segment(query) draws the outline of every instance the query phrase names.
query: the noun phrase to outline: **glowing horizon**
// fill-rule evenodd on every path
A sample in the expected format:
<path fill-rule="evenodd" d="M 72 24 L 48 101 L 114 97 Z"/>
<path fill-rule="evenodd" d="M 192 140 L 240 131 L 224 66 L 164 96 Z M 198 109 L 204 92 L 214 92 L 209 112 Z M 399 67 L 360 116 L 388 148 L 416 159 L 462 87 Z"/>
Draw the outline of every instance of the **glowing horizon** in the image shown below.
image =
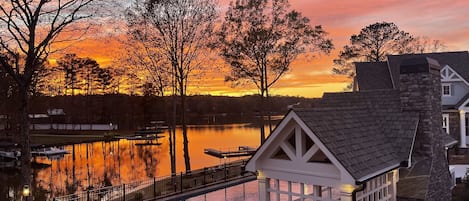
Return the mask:
<path fill-rule="evenodd" d="M 469 46 L 469 22 L 465 16 L 469 7 L 469 2 L 459 0 L 448 3 L 433 0 L 427 1 L 386 0 L 380 1 L 363 0 L 359 1 L 347 2 L 336 0 L 329 1 L 319 0 L 296 0 L 290 2 L 292 7 L 311 19 L 311 25 L 322 25 L 332 39 L 336 49 L 329 55 L 321 55 L 313 59 L 298 58 L 291 66 L 291 71 L 278 81 L 271 89 L 271 95 L 281 95 L 311 97 L 321 97 L 323 92 L 333 92 L 342 91 L 350 81 L 344 76 L 335 75 L 331 74 L 332 61 L 341 49 L 348 41 L 350 35 L 358 33 L 360 29 L 369 24 L 382 21 L 393 22 L 402 30 L 406 31 L 416 36 L 425 36 L 443 41 L 447 47 L 445 51 L 454 51 L 467 50 Z M 67 51 L 76 53 L 81 57 L 89 57 L 95 59 L 104 67 L 112 66 L 113 58 L 119 47 L 119 41 L 99 33 L 98 37 L 89 36 L 84 40 L 77 43 Z M 224 74 L 219 72 L 207 72 L 203 80 L 195 80 L 193 85 L 189 87 L 189 94 L 241 96 L 257 93 L 257 89 L 251 85 L 234 88 L 231 87 L 231 83 L 224 82 Z M 225 0 L 220 2 L 222 8 L 226 7 L 229 1 Z M 50 60 L 57 59 L 53 55 Z"/>

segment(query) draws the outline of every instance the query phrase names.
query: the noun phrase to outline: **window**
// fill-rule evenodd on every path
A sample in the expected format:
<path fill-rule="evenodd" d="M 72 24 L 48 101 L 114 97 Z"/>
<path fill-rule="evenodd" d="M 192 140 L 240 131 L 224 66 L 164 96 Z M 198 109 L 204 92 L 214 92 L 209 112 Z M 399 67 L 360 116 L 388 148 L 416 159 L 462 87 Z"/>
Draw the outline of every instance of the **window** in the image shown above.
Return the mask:
<path fill-rule="evenodd" d="M 453 95 L 451 93 L 451 84 L 442 84 L 442 95 L 445 96 L 449 96 Z"/>
<path fill-rule="evenodd" d="M 445 132 L 449 134 L 449 114 L 443 114 L 442 117 L 443 117 L 442 120 L 443 118 L 442 126 L 443 130 L 447 131 Z"/>

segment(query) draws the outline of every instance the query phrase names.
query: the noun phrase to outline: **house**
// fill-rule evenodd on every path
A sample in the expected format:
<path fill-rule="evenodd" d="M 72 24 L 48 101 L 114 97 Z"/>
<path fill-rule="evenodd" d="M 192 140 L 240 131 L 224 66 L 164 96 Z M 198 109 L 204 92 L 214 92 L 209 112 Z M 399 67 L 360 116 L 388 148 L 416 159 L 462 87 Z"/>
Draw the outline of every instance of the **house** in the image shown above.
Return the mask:
<path fill-rule="evenodd" d="M 327 93 L 309 109 L 292 109 L 287 114 L 247 163 L 246 170 L 257 172 L 259 189 L 259 201 L 269 200 L 372 201 L 403 201 L 426 200 L 445 201 L 451 199 L 452 182 L 445 154 L 445 147 L 458 143 L 442 130 L 440 64 L 436 60 L 426 57 L 418 57 L 403 60 L 397 64 L 399 68 L 395 78 L 399 80 L 399 87 L 343 93 Z"/>
<path fill-rule="evenodd" d="M 406 59 L 424 56 L 438 60 L 441 66 L 441 83 L 442 81 L 441 91 L 443 119 L 443 129 L 454 138 L 458 140 L 460 148 L 467 148 L 469 141 L 469 122 L 467 113 L 469 112 L 469 53 L 466 51 L 448 52 L 422 54 L 394 55 L 387 56 L 387 62 L 370 62 L 356 63 L 356 78 L 354 81 L 354 90 L 364 91 L 380 89 L 398 89 L 400 84 L 399 79 L 399 64 Z"/>

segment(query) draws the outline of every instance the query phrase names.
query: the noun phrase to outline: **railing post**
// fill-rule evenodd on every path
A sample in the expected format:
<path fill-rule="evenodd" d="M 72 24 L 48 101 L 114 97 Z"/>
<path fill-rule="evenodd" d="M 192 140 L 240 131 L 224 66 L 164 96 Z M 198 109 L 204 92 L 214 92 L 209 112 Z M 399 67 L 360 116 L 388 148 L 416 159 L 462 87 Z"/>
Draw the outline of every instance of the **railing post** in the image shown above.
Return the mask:
<path fill-rule="evenodd" d="M 154 197 L 156 197 L 156 179 L 154 176 L 153 181 L 154 181 L 153 185 Z"/>
<path fill-rule="evenodd" d="M 243 183 L 243 200 L 245 201 L 246 200 L 245 187 L 245 183 Z"/>
<path fill-rule="evenodd" d="M 206 167 L 204 167 L 203 180 L 203 185 L 207 184 L 206 183 Z"/>
<path fill-rule="evenodd" d="M 224 170 L 225 182 L 227 179 L 227 173 L 226 162 L 224 165 Z"/>
<path fill-rule="evenodd" d="M 124 201 L 126 200 L 125 196 L 126 198 L 125 185 L 126 184 L 123 184 L 123 199 Z"/>
<path fill-rule="evenodd" d="M 183 174 L 184 173 L 180 172 L 180 190 L 182 193 L 183 189 Z"/>

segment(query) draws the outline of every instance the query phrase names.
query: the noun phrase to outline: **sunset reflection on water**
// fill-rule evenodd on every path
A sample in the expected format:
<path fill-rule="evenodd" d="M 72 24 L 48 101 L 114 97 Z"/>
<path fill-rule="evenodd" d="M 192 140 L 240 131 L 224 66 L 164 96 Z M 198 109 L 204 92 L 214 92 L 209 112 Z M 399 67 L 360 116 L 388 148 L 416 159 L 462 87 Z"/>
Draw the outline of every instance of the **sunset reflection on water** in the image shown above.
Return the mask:
<path fill-rule="evenodd" d="M 127 140 L 123 139 L 118 141 L 88 143 L 64 146 L 70 153 L 58 159 L 37 158 L 35 162 L 51 164 L 50 167 L 34 170 L 34 176 L 33 193 L 38 197 L 47 198 L 80 192 L 90 188 L 97 188 L 105 186 L 116 185 L 149 179 L 155 177 L 162 177 L 170 174 L 170 161 L 169 157 L 168 132 L 164 133 L 165 138 L 159 139 L 161 146 L 136 146 L 135 143 L 144 142 L 140 140 Z M 224 163 L 224 159 L 215 158 L 204 154 L 204 148 L 227 149 L 235 149 L 239 146 L 246 146 L 257 147 L 259 143 L 259 129 L 242 124 L 232 124 L 220 126 L 192 126 L 188 127 L 189 147 L 192 168 L 196 169 Z M 181 130 L 177 130 L 177 172 L 185 171 L 184 163 Z M 0 171 L 0 182 L 4 183 L 4 179 L 10 186 L 2 188 L 17 189 L 13 181 L 16 177 Z M 3 193 L 9 190 L 0 188 L 0 192 Z M 238 158 L 226 160 L 228 162 Z"/>

